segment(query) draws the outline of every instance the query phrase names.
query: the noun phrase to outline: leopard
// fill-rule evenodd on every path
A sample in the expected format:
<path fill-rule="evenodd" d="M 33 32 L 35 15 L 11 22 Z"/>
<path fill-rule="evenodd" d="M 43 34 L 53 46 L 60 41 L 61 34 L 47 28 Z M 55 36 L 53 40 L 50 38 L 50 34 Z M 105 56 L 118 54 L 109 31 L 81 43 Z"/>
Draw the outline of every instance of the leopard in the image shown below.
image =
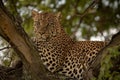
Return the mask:
<path fill-rule="evenodd" d="M 58 73 L 74 79 L 79 80 L 84 80 L 83 77 L 83 73 L 85 72 L 85 68 L 86 68 L 91 65 L 92 62 L 97 55 L 100 51 L 102 49 L 106 46 L 106 42 L 104 41 L 76 41 L 71 38 L 65 31 L 62 25 L 61 24 L 61 18 L 62 16 L 60 12 L 56 13 L 52 12 L 43 12 L 39 13 L 38 11 L 33 10 L 32 13 L 34 31 L 35 43 L 39 52 L 40 57 L 43 62 L 43 64 L 46 68 L 48 70 L 53 73 L 57 72 Z"/>

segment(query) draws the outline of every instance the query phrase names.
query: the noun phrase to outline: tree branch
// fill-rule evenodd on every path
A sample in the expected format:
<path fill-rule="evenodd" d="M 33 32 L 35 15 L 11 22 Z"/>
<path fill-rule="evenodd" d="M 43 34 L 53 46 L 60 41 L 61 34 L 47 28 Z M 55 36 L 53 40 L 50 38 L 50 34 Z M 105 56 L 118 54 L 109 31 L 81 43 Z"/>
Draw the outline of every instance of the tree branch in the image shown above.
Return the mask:
<path fill-rule="evenodd" d="M 4 47 L 0 49 L 1 52 L 2 50 L 12 48 L 8 45 L 7 47 Z"/>
<path fill-rule="evenodd" d="M 114 49 L 114 47 L 118 47 L 119 51 L 120 49 L 120 30 L 118 33 L 114 35 L 108 45 L 107 45 L 101 50 L 92 63 L 88 69 L 87 71 L 86 69 L 86 72 L 84 74 L 85 79 L 88 80 L 90 79 L 93 78 L 93 76 L 96 77 L 98 77 L 99 71 L 100 71 L 101 63 L 106 57 L 108 54 L 109 56 L 109 48 Z M 87 75 L 87 78 L 90 78 L 88 79 L 86 79 L 86 78 Z M 92 77 L 91 75 L 92 74 Z"/>
<path fill-rule="evenodd" d="M 78 30 L 80 25 L 83 20 L 83 19 L 88 13 L 99 1 L 100 0 L 93 0 L 89 6 L 85 9 L 83 13 L 78 13 L 80 12 L 76 11 L 78 17 L 79 15 L 80 17 L 79 23 L 75 26 L 75 29 L 72 33 L 71 38 L 75 39 L 75 35 L 77 31 Z M 76 8 L 78 7 L 74 7 Z M 78 9 L 74 9 L 76 10 Z"/>

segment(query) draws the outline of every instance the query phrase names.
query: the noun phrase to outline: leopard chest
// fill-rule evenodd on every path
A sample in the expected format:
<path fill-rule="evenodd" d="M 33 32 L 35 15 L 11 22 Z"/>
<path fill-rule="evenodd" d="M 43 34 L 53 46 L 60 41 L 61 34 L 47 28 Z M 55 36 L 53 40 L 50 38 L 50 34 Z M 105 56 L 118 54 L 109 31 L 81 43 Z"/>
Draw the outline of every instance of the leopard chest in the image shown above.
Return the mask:
<path fill-rule="evenodd" d="M 41 43 L 37 44 L 37 48 L 39 52 L 40 57 L 41 55 L 41 61 L 42 59 L 43 63 L 48 70 L 52 72 L 55 72 L 60 66 L 60 62 L 62 59 L 63 58 L 59 56 L 63 53 L 62 52 L 59 47 L 57 47 L 53 44 L 48 43 L 44 43 L 40 42 Z"/>

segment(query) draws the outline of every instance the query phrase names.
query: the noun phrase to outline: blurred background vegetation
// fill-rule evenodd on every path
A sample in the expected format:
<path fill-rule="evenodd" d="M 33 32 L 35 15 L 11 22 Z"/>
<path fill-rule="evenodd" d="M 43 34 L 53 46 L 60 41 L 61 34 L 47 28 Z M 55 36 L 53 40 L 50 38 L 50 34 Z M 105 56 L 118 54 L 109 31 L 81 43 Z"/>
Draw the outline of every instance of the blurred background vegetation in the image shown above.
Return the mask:
<path fill-rule="evenodd" d="M 15 16 L 22 21 L 22 25 L 25 30 L 28 34 L 29 36 L 33 36 L 33 21 L 31 17 L 31 12 L 34 8 L 34 10 L 52 12 L 61 12 L 62 16 L 62 18 L 61 23 L 67 33 L 75 40 L 109 40 L 113 34 L 117 33 L 120 29 L 120 0 L 3 0 L 4 4 L 11 13 Z M 7 66 L 10 66 L 11 62 L 16 58 L 15 52 L 10 48 L 8 43 L 6 42 L 0 37 L 0 64 L 3 64 Z M 120 80 L 120 76 L 118 77 L 118 74 L 117 77 L 115 80 Z M 98 78 L 101 80 L 106 80 L 106 78 Z M 109 74 L 105 74 L 110 76 L 108 76 L 106 77 L 113 76 Z M 104 75 L 99 75 L 102 76 L 106 76 Z M 113 80 L 113 78 L 111 79 L 108 80 Z M 117 51 L 113 52 L 115 53 L 115 52 L 117 53 Z M 109 60 L 108 62 L 111 60 L 109 58 Z M 109 72 L 109 71 L 110 70 L 106 71 Z M 109 66 L 111 65 L 106 65 Z M 119 54 L 115 54 L 117 55 Z M 106 63 L 108 64 L 110 63 Z M 119 72 L 119 76 L 120 74 Z"/>
<path fill-rule="evenodd" d="M 89 0 L 52 0 L 5 0 L 4 2 L 7 7 L 11 12 L 13 14 L 17 16 L 19 15 L 22 17 L 23 23 L 24 24 L 22 24 L 28 34 L 32 35 L 33 29 L 32 31 L 32 26 L 33 22 L 31 16 L 31 10 L 35 9 L 39 11 L 46 11 L 57 12 L 61 12 L 62 14 L 62 21 L 61 23 L 62 25 L 65 29 L 67 33 L 75 39 L 79 39 L 77 40 L 84 39 L 91 40 L 93 36 L 96 37 L 102 37 L 98 40 L 104 40 L 104 37 L 106 37 L 112 34 L 112 33 L 116 33 L 120 28 L 120 0 L 93 0 L 95 1 Z M 88 6 L 90 8 L 87 10 Z"/>

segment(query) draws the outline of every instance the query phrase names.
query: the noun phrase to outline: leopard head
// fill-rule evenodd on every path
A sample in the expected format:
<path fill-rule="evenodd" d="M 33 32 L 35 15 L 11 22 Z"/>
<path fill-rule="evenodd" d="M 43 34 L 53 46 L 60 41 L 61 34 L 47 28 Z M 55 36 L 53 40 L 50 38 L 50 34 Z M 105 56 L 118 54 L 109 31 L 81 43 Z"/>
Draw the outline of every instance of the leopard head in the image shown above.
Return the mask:
<path fill-rule="evenodd" d="M 40 40 L 41 41 L 47 41 L 51 38 L 57 36 L 58 32 L 59 34 L 61 29 L 59 28 L 62 28 L 58 26 L 60 26 L 60 20 L 61 14 L 59 13 L 55 13 L 47 12 L 39 13 L 36 11 L 32 11 L 32 15 L 34 22 L 34 30 L 36 38 Z"/>

